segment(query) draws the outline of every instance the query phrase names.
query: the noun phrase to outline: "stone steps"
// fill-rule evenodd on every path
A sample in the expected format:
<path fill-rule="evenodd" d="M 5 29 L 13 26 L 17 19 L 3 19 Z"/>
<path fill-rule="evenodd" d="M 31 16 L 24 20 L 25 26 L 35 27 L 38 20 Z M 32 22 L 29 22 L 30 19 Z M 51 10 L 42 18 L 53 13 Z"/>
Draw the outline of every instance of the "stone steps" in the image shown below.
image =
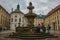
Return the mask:
<path fill-rule="evenodd" d="M 21 33 L 23 34 L 14 35 L 8 36 L 11 38 L 15 38 L 26 39 L 40 39 L 51 38 L 58 38 L 58 36 L 53 36 L 55 35 L 45 33 L 45 34 L 36 33 L 32 34 L 28 33 L 29 34 L 25 33 Z"/>

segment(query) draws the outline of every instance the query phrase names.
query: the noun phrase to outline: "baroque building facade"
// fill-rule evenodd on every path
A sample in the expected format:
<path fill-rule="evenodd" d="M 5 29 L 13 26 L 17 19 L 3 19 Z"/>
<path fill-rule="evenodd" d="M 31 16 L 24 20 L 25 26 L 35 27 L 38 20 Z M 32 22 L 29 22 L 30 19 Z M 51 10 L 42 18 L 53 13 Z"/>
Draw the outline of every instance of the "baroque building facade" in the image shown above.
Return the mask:
<path fill-rule="evenodd" d="M 20 7 L 18 3 L 16 10 L 15 8 L 15 11 L 12 10 L 11 14 L 10 15 L 10 28 L 11 30 L 15 30 L 16 27 L 18 27 L 18 23 L 20 23 L 20 26 L 23 27 L 24 25 L 24 14 L 20 11 Z"/>
<path fill-rule="evenodd" d="M 60 30 L 60 5 L 58 5 L 58 6 L 51 10 L 47 15 L 45 19 L 45 23 L 44 23 L 47 28 L 48 24 L 50 25 L 52 30 Z"/>
<path fill-rule="evenodd" d="M 34 26 L 37 27 L 38 25 L 39 24 L 44 23 L 44 19 L 46 15 L 40 15 L 42 14 L 36 16 L 38 17 L 35 17 L 34 22 Z"/>
<path fill-rule="evenodd" d="M 10 15 L 0 4 L 0 31 L 2 31 L 6 29 L 7 31 L 10 27 L 10 21 L 9 23 L 10 19 L 9 21 Z"/>

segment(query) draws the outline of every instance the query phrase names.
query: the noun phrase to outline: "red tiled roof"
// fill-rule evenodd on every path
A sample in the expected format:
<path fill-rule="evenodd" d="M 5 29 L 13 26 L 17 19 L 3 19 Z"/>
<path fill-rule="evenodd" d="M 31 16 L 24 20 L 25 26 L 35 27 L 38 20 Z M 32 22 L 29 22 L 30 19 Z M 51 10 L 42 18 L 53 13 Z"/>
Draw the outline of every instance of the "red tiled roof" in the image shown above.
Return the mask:
<path fill-rule="evenodd" d="M 50 15 L 59 9 L 60 9 L 60 5 L 58 5 L 58 6 L 51 10 L 47 15 L 48 17 Z"/>

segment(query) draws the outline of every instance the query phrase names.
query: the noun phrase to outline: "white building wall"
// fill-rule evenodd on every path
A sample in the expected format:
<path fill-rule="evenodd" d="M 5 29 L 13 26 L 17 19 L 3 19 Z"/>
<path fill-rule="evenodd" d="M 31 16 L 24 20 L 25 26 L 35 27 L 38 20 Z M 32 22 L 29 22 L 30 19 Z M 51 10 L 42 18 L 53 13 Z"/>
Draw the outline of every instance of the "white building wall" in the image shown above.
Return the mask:
<path fill-rule="evenodd" d="M 20 17 L 21 19 L 21 21 L 20 24 L 21 22 L 20 26 L 23 27 L 24 21 L 23 19 L 24 15 L 25 14 L 17 13 L 12 13 L 10 19 L 10 28 L 11 30 L 15 30 L 15 27 L 18 27 L 19 19 Z M 13 18 L 13 22 L 11 22 L 11 18 Z M 15 19 L 17 19 L 16 23 L 15 20 Z M 18 17 L 15 17 L 16 16 Z"/>

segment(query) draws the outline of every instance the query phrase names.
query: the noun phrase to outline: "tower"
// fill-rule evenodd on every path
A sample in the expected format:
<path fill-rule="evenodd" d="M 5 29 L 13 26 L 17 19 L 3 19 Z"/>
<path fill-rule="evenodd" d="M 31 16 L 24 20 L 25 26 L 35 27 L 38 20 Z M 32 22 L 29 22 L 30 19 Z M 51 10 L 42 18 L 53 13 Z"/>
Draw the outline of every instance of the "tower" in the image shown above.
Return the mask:
<path fill-rule="evenodd" d="M 20 5 L 18 3 L 17 8 L 17 10 L 20 10 Z"/>

